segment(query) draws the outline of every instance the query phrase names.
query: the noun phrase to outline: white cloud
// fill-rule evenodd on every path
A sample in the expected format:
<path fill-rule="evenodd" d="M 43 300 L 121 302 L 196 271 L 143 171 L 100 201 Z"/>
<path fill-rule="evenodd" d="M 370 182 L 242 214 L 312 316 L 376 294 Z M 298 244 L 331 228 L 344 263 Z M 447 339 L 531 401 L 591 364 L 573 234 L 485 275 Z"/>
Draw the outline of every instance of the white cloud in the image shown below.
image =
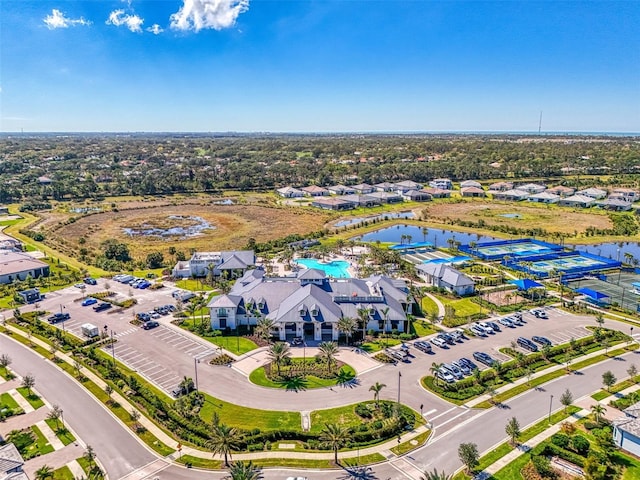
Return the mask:
<path fill-rule="evenodd" d="M 231 27 L 235 24 L 237 17 L 248 9 L 249 5 L 249 0 L 183 0 L 183 4 L 179 11 L 171 15 L 171 28 L 178 30 L 194 30 L 196 33 L 202 29 L 212 29 L 220 30 Z"/>
<path fill-rule="evenodd" d="M 43 20 L 46 26 L 51 30 L 59 28 L 65 28 L 79 26 L 86 26 L 91 25 L 91 22 L 86 20 L 82 17 L 76 19 L 72 19 L 65 16 L 64 13 L 56 9 L 52 9 L 52 13 L 46 16 Z"/>
<path fill-rule="evenodd" d="M 138 33 L 143 31 L 141 27 L 144 21 L 141 17 L 135 14 L 125 14 L 125 10 L 119 9 L 111 12 L 107 21 L 106 20 L 106 24 L 117 26 L 125 26 L 132 32 Z"/>
<path fill-rule="evenodd" d="M 154 34 L 157 35 L 163 32 L 164 30 L 157 24 L 153 24 L 152 26 L 147 28 L 146 31 Z"/>

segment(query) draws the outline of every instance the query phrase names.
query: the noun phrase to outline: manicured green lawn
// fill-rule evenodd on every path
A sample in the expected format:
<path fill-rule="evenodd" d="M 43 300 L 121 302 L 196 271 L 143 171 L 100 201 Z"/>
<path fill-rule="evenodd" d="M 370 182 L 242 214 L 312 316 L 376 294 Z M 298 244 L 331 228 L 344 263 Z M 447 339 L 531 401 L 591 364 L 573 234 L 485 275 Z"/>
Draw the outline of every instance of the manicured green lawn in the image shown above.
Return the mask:
<path fill-rule="evenodd" d="M 81 457 L 75 460 L 78 462 L 78 463 L 83 469 L 87 475 L 87 476 L 93 480 L 101 480 L 105 477 L 101 474 L 97 474 L 96 472 L 92 471 L 92 466 L 90 465 L 88 460 L 84 457 Z"/>
<path fill-rule="evenodd" d="M 500 470 L 493 475 L 493 480 L 523 480 L 520 472 L 530 459 L 530 454 L 524 454 L 512 462 L 508 464 Z"/>
<path fill-rule="evenodd" d="M 7 381 L 12 379 L 14 375 L 4 369 L 0 369 L 0 377 Z"/>
<path fill-rule="evenodd" d="M 17 402 L 13 399 L 9 393 L 2 393 L 0 396 L 0 405 L 6 408 L 9 408 L 13 410 L 20 408 Z"/>
<path fill-rule="evenodd" d="M 200 417 L 207 422 L 210 422 L 214 411 L 219 415 L 220 422 L 231 426 L 249 430 L 257 428 L 264 431 L 279 430 L 302 430 L 300 412 L 291 412 L 271 411 L 254 409 L 240 406 L 229 403 L 204 394 L 205 398 L 205 402 L 200 412 Z"/>
<path fill-rule="evenodd" d="M 61 423 L 56 424 L 56 421 L 52 419 L 46 419 L 45 421 L 47 424 L 65 446 L 75 441 L 75 438 L 71 432 L 67 429 L 63 427 Z"/>
<path fill-rule="evenodd" d="M 393 453 L 400 456 L 421 446 L 426 442 L 430 435 L 432 431 L 428 430 L 422 433 L 408 441 L 402 443 L 390 449 Z"/>
<path fill-rule="evenodd" d="M 426 296 L 421 299 L 421 308 L 424 315 L 426 316 L 435 314 L 436 316 L 438 313 L 438 307 L 435 301 L 429 297 Z"/>
<path fill-rule="evenodd" d="M 34 409 L 37 409 L 45 405 L 40 397 L 33 393 L 29 394 L 28 389 L 24 387 L 18 387 L 17 390 L 23 397 L 25 397 Z"/>
<path fill-rule="evenodd" d="M 245 337 L 227 336 L 200 336 L 205 340 L 238 356 L 259 348 L 253 341 Z M 190 329 L 194 324 L 199 325 L 201 321 L 199 317 L 192 317 L 184 319 L 184 320 L 180 327 L 197 335 L 197 332 Z M 205 317 L 205 322 L 208 322 L 208 317 Z"/>
<path fill-rule="evenodd" d="M 207 285 L 201 281 L 196 279 L 183 279 L 176 282 L 176 286 L 179 288 L 192 291 L 210 291 L 215 290 L 211 286 Z"/>
<path fill-rule="evenodd" d="M 308 389 L 332 387 L 344 382 L 344 379 L 351 379 L 355 378 L 356 374 L 355 370 L 349 365 L 343 365 L 341 369 L 342 373 L 341 377 L 329 379 L 321 378 L 311 375 L 306 375 L 304 379 L 296 380 L 295 384 L 300 385 L 300 389 Z M 286 389 L 291 389 L 293 385 L 291 382 L 276 382 L 267 378 L 264 367 L 259 367 L 250 374 L 249 380 L 258 385 L 271 388 Z M 307 363 L 315 363 L 313 359 L 307 359 Z"/>
<path fill-rule="evenodd" d="M 429 322 L 420 320 L 417 320 L 411 323 L 413 331 L 418 337 L 424 337 L 439 331 Z"/>
<path fill-rule="evenodd" d="M 445 298 L 441 298 L 441 301 L 446 305 L 450 305 L 454 308 L 456 317 L 465 317 L 480 313 L 481 313 L 481 308 L 479 304 L 473 302 L 471 298 L 453 299 Z"/>
<path fill-rule="evenodd" d="M 210 469 L 219 469 L 223 467 L 223 462 L 218 460 L 214 460 L 209 458 L 204 458 L 196 457 L 189 455 L 183 455 L 177 459 L 177 462 L 183 464 L 188 464 L 192 466 L 197 468 Z"/>
<path fill-rule="evenodd" d="M 374 353 L 385 349 L 386 348 L 396 346 L 402 343 L 402 341 L 398 339 L 388 338 L 380 338 L 370 342 L 365 342 L 359 347 L 366 352 L 370 353 Z"/>
<path fill-rule="evenodd" d="M 72 473 L 70 469 L 66 466 L 64 466 L 56 470 L 54 470 L 52 480 L 74 480 L 75 478 Z"/>
<path fill-rule="evenodd" d="M 34 425 L 30 427 L 36 437 L 36 441 L 28 447 L 27 452 L 24 458 L 32 458 L 39 455 L 44 455 L 54 451 L 54 449 L 48 442 L 46 438 L 41 431 L 37 426 Z"/>

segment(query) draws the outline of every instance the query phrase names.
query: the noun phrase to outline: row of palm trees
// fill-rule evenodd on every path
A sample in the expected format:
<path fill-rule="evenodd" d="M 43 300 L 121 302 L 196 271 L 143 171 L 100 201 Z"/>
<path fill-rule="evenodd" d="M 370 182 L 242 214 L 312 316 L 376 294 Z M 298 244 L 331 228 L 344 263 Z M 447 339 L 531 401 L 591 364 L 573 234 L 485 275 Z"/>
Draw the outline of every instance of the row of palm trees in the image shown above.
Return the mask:
<path fill-rule="evenodd" d="M 278 377 L 281 373 L 281 366 L 291 358 L 291 349 L 288 343 L 284 342 L 276 342 L 270 346 L 268 353 L 268 358 L 276 365 Z M 339 351 L 337 343 L 333 342 L 323 342 L 318 345 L 319 351 L 317 357 L 327 365 L 327 369 L 330 370 L 337 364 L 336 357 Z"/>

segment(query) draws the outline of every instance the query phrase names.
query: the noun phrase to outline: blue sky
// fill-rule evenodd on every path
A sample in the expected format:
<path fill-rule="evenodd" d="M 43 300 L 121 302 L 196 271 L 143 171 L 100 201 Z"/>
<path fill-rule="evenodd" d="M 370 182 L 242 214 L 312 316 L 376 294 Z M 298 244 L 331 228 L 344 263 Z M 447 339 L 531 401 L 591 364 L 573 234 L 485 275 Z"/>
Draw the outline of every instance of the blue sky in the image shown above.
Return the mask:
<path fill-rule="evenodd" d="M 57 1 L 1 0 L 0 5 L 0 131 L 352 131 L 537 131 L 539 114 L 543 111 L 543 131 L 585 131 L 640 132 L 640 1 L 513 1 L 339 0 L 162 0 L 158 1 L 126 0 Z"/>

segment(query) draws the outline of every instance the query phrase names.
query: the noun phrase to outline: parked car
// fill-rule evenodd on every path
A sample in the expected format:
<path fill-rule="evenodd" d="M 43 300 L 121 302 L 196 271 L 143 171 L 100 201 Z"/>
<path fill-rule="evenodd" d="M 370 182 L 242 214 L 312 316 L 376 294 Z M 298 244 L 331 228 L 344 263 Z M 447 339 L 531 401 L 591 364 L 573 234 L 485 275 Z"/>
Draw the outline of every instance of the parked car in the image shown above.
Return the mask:
<path fill-rule="evenodd" d="M 70 318 L 70 314 L 68 313 L 55 313 L 47 318 L 48 323 L 57 323 L 66 320 Z"/>
<path fill-rule="evenodd" d="M 514 324 L 510 318 L 506 317 L 502 318 L 501 318 L 497 321 L 502 325 L 511 328 L 515 328 L 516 325 Z"/>
<path fill-rule="evenodd" d="M 548 319 L 548 315 L 547 315 L 546 311 L 540 308 L 535 308 L 537 309 L 533 309 L 529 312 L 532 314 L 537 318 L 544 319 Z"/>
<path fill-rule="evenodd" d="M 88 277 L 83 279 L 84 283 L 90 285 L 97 285 L 97 281 L 93 278 L 92 277 Z"/>
<path fill-rule="evenodd" d="M 517 342 L 517 344 L 523 348 L 533 352 L 538 351 L 538 349 L 537 345 L 530 340 L 524 337 L 518 337 Z"/>
<path fill-rule="evenodd" d="M 154 320 L 150 320 L 143 323 L 142 328 L 146 330 L 157 327 L 159 326 L 159 322 L 158 322 Z"/>
<path fill-rule="evenodd" d="M 448 346 L 447 344 L 442 338 L 438 337 L 434 337 L 434 338 L 430 340 L 432 344 L 437 346 L 441 348 L 448 348 Z"/>
<path fill-rule="evenodd" d="M 93 307 L 93 311 L 98 312 L 112 308 L 112 304 L 107 302 L 101 302 Z"/>
<path fill-rule="evenodd" d="M 86 288 L 86 286 L 84 284 L 80 283 L 76 284 L 75 283 L 74 287 L 82 290 Z"/>
<path fill-rule="evenodd" d="M 552 344 L 552 342 L 548 339 L 546 337 L 538 336 L 533 336 L 532 339 L 535 342 L 544 346 L 544 345 L 548 345 L 551 346 Z"/>
<path fill-rule="evenodd" d="M 471 369 L 465 364 L 458 361 L 454 361 L 450 364 L 454 367 L 458 369 L 462 372 L 463 375 L 467 376 L 471 374 Z"/>
<path fill-rule="evenodd" d="M 471 325 L 470 330 L 471 332 L 477 336 L 482 337 L 486 337 L 487 335 L 484 329 L 479 326 L 474 324 L 475 325 Z"/>
<path fill-rule="evenodd" d="M 438 334 L 437 337 L 440 338 L 448 344 L 450 345 L 454 345 L 455 344 L 455 340 L 452 336 L 447 333 L 443 333 L 445 332 Z"/>
<path fill-rule="evenodd" d="M 512 317 L 514 317 L 520 320 L 522 320 L 523 316 L 523 312 L 516 312 L 512 314 Z"/>
<path fill-rule="evenodd" d="M 414 344 L 415 348 L 426 353 L 432 353 L 433 351 L 432 347 L 431 346 L 428 342 L 424 341 L 415 341 Z"/>
<path fill-rule="evenodd" d="M 476 325 L 477 325 L 484 330 L 486 334 L 491 334 L 491 335 L 495 334 L 495 333 L 494 329 L 485 322 L 477 322 Z"/>
<path fill-rule="evenodd" d="M 495 359 L 494 359 L 489 355 L 483 352 L 474 352 L 473 354 L 473 358 L 477 361 L 486 365 L 490 367 L 495 363 Z"/>
<path fill-rule="evenodd" d="M 519 318 L 514 316 L 510 316 L 509 319 L 513 324 L 517 326 L 521 326 L 525 323 L 522 317 Z"/>
<path fill-rule="evenodd" d="M 464 339 L 464 332 L 460 329 L 456 329 L 448 333 L 456 342 L 462 342 Z"/>
<path fill-rule="evenodd" d="M 87 297 L 89 298 L 85 298 L 81 303 L 82 306 L 87 306 L 92 305 L 97 303 L 97 299 L 96 299 L 92 297 Z"/>
<path fill-rule="evenodd" d="M 476 364 L 470 360 L 464 357 L 460 359 L 459 358 L 458 363 L 464 365 L 471 371 L 478 368 Z"/>
<path fill-rule="evenodd" d="M 456 380 L 459 380 L 464 378 L 464 376 L 461 370 L 452 364 L 443 363 L 442 367 L 452 374 Z"/>
<path fill-rule="evenodd" d="M 486 326 L 487 325 L 495 331 L 493 332 L 500 332 L 501 330 L 499 325 L 495 322 L 486 322 Z"/>
<path fill-rule="evenodd" d="M 151 319 L 150 315 L 144 312 L 141 312 L 136 315 L 137 319 L 143 321 L 143 322 L 150 321 Z"/>
<path fill-rule="evenodd" d="M 291 340 L 290 344 L 293 346 L 298 346 L 303 345 L 304 341 L 303 341 L 302 337 L 295 337 Z"/>
<path fill-rule="evenodd" d="M 443 380 L 448 383 L 452 383 L 455 381 L 455 377 L 447 370 L 442 367 L 441 367 L 436 374 L 436 378 L 437 377 Z"/>

